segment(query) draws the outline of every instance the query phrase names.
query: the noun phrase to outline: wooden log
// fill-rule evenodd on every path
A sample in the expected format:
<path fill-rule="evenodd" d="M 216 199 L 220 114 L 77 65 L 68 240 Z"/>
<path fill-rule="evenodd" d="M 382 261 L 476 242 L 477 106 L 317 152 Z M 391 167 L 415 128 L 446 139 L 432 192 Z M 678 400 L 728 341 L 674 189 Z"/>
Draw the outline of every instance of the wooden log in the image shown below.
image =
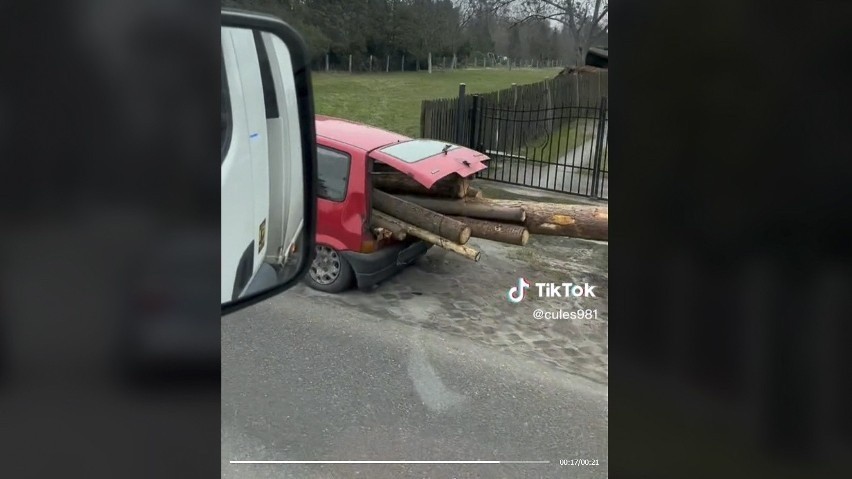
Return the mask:
<path fill-rule="evenodd" d="M 372 214 L 374 218 L 380 218 L 383 222 L 393 223 L 410 235 L 418 238 L 447 250 L 458 254 L 476 262 L 480 259 L 481 253 L 473 248 L 453 242 L 443 237 L 434 234 L 428 231 L 383 213 L 374 209 Z"/>
<path fill-rule="evenodd" d="M 471 228 L 471 235 L 477 238 L 481 238 L 504 243 L 522 246 L 527 244 L 529 237 L 529 232 L 524 226 L 512 224 L 501 223 L 478 219 L 456 216 L 450 216 L 464 223 Z"/>
<path fill-rule="evenodd" d="M 433 211 L 444 214 L 461 216 L 502 222 L 523 223 L 526 217 L 524 209 L 516 206 L 501 206 L 473 202 L 478 200 L 471 198 L 463 200 L 457 200 L 405 195 L 407 196 L 399 196 L 406 201 L 413 203 Z"/>
<path fill-rule="evenodd" d="M 469 186 L 467 192 L 465 196 L 468 198 L 482 198 L 483 196 L 481 190 L 475 187 L 471 186 Z"/>
<path fill-rule="evenodd" d="M 502 200 L 482 198 L 483 199 L 471 199 L 467 202 L 493 207 L 521 207 L 526 213 L 526 219 L 524 223 L 530 234 L 566 236 L 585 239 L 608 241 L 608 208 L 596 206 L 515 200 Z"/>
<path fill-rule="evenodd" d="M 406 239 L 407 235 L 404 229 L 397 224 L 386 220 L 382 214 L 382 216 L 372 215 L 371 218 L 371 226 L 382 228 L 390 232 L 393 238 L 397 240 L 402 241 Z"/>
<path fill-rule="evenodd" d="M 456 174 L 453 174 L 436 182 L 431 188 L 427 188 L 412 178 L 400 172 L 372 172 L 373 187 L 389 193 L 415 194 L 420 195 L 453 198 L 463 198 L 468 191 L 470 180 L 467 178 L 463 178 Z"/>
<path fill-rule="evenodd" d="M 379 190 L 373 190 L 372 199 L 374 208 L 401 220 L 462 245 L 466 243 L 470 237 L 470 228 L 463 223 L 418 205 L 401 199 Z"/>

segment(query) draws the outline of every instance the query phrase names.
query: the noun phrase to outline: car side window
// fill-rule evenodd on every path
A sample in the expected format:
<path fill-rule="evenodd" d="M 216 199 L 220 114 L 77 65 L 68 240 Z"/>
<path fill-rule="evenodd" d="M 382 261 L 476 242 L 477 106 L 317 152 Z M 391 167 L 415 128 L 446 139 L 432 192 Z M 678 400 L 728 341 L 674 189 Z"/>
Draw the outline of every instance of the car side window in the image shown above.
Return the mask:
<path fill-rule="evenodd" d="M 318 189 L 317 196 L 329 200 L 339 202 L 344 200 L 346 196 L 348 180 L 349 176 L 351 159 L 348 154 L 320 146 L 317 146 L 317 163 Z"/>

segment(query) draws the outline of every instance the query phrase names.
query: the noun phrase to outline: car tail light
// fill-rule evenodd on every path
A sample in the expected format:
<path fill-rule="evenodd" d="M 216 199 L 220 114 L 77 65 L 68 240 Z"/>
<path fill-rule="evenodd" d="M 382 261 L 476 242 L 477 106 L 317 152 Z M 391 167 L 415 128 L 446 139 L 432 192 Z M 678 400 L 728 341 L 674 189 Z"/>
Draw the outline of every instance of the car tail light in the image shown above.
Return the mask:
<path fill-rule="evenodd" d="M 379 240 L 374 237 L 370 223 L 369 213 L 365 218 L 362 224 L 362 237 L 360 249 L 360 253 L 371 253 L 377 250 Z"/>
<path fill-rule="evenodd" d="M 366 239 L 362 241 L 360 251 L 362 253 L 371 253 L 376 251 L 378 242 L 371 238 L 368 240 Z"/>
<path fill-rule="evenodd" d="M 370 253 L 375 252 L 378 248 L 380 241 L 374 237 L 371 224 L 372 208 L 372 177 L 371 173 L 373 166 L 373 160 L 368 158 L 366 177 L 366 186 L 364 194 L 365 200 L 365 212 L 362 227 L 362 239 L 360 253 Z"/>

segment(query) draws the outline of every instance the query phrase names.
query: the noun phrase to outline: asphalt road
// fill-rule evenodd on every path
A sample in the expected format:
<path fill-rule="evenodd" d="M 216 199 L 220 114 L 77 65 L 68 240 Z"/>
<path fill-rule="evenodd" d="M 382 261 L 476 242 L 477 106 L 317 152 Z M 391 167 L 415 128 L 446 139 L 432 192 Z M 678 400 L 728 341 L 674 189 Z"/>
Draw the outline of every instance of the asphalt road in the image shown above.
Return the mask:
<path fill-rule="evenodd" d="M 463 338 L 367 314 L 293 290 L 222 319 L 222 477 L 297 477 L 302 478 L 355 477 L 607 477 L 607 387 L 527 359 L 513 356 Z M 551 461 L 545 464 L 423 465 L 331 465 L 229 464 L 233 460 L 454 460 Z M 560 459 L 598 460 L 598 466 L 559 466 Z"/>

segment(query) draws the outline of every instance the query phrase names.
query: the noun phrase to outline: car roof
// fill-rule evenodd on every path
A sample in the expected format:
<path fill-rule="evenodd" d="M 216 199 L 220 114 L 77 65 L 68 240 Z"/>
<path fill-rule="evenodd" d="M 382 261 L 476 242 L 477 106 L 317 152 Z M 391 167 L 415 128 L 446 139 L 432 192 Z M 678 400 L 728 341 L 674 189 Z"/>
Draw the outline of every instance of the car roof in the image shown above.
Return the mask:
<path fill-rule="evenodd" d="M 342 142 L 367 151 L 391 144 L 411 140 L 409 137 L 375 127 L 351 121 L 322 115 L 315 115 L 315 127 L 317 136 L 323 137 Z"/>

